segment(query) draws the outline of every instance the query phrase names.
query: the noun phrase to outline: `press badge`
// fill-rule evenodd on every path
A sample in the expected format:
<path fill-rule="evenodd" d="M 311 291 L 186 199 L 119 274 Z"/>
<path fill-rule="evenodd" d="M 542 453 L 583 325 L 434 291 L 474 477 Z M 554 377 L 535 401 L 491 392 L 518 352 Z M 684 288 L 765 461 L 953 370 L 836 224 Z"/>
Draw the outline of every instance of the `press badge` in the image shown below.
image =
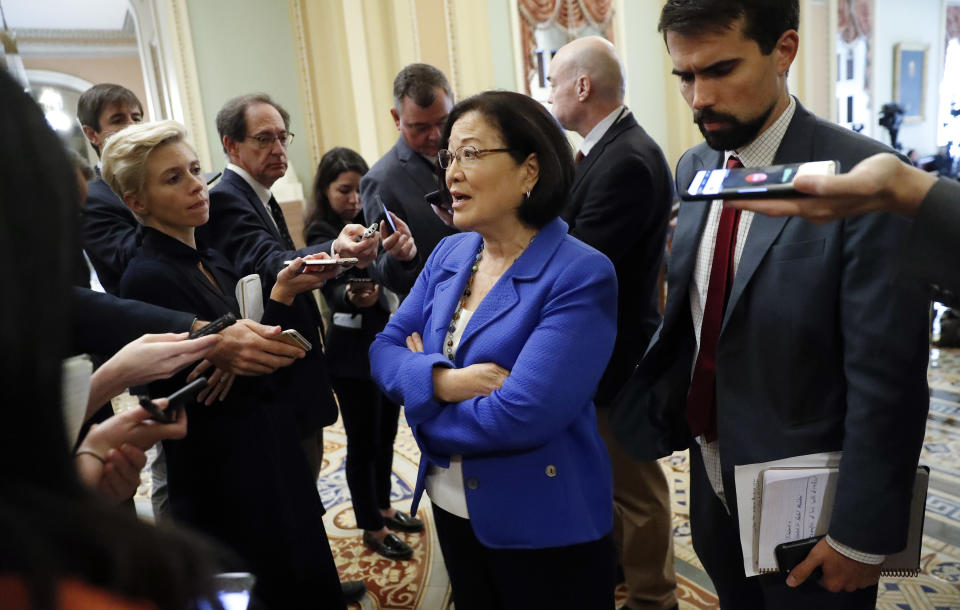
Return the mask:
<path fill-rule="evenodd" d="M 333 325 L 345 328 L 360 329 L 362 325 L 362 314 L 353 314 L 340 312 L 338 313 L 334 313 L 333 318 Z"/>

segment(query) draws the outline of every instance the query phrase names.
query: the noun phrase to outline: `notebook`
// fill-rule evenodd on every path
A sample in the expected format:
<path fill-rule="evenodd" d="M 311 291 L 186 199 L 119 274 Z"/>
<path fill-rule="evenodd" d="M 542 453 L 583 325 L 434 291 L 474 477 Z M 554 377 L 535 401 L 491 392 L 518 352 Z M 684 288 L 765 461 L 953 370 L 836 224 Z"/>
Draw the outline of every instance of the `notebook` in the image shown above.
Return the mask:
<path fill-rule="evenodd" d="M 807 468 L 799 467 L 782 468 L 770 468 L 762 471 L 759 479 L 760 503 L 758 534 L 754 538 L 754 554 L 758 573 L 779 572 L 774 553 L 775 547 L 781 543 L 819 536 L 827 533 L 840 470 L 835 467 Z M 922 466 L 917 469 L 910 511 L 910 518 L 906 549 L 889 556 L 882 565 L 882 575 L 901 577 L 918 575 L 926 495 L 929 478 L 929 468 Z"/>

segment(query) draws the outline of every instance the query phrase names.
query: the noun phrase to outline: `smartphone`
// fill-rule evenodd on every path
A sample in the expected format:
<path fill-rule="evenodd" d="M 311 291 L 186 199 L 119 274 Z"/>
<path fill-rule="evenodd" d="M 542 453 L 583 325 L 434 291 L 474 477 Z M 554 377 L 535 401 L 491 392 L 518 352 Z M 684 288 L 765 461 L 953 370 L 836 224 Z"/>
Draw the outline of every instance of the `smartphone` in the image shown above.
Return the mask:
<path fill-rule="evenodd" d="M 279 340 L 296 347 L 309 351 L 312 349 L 312 344 L 295 329 L 288 329 L 282 331 L 278 338 Z"/>
<path fill-rule="evenodd" d="M 217 334 L 229 326 L 233 325 L 237 320 L 236 316 L 231 311 L 227 313 L 206 325 L 192 332 L 188 335 L 188 339 L 194 339 L 213 334 Z"/>
<path fill-rule="evenodd" d="M 344 258 L 316 259 L 308 259 L 303 261 L 305 267 L 314 267 L 335 266 L 339 265 L 346 266 L 351 266 L 358 263 L 360 259 L 353 257 L 346 257 Z M 288 266 L 295 261 L 292 260 L 288 260 L 283 263 Z"/>
<path fill-rule="evenodd" d="M 424 198 L 428 204 L 431 204 L 448 211 L 452 210 L 453 199 L 448 190 L 444 189 L 440 189 L 429 193 L 424 196 Z"/>
<path fill-rule="evenodd" d="M 779 570 L 785 576 L 789 574 L 795 567 L 805 559 L 813 548 L 820 540 L 824 536 L 815 536 L 815 537 L 782 543 L 776 546 L 774 550 L 775 556 Z M 816 583 L 823 576 L 822 569 L 818 566 L 805 582 L 809 582 Z"/>
<path fill-rule="evenodd" d="M 378 202 L 380 206 L 383 211 L 386 221 L 390 228 L 390 233 L 396 232 L 397 228 L 390 214 L 382 200 L 378 192 L 376 196 Z"/>
<path fill-rule="evenodd" d="M 838 161 L 819 161 L 754 168 L 743 168 L 704 170 L 697 172 L 686 191 L 680 194 L 683 200 L 692 201 L 701 200 L 800 197 L 806 196 L 793 188 L 793 181 L 799 175 L 835 175 L 839 167 Z"/>
<path fill-rule="evenodd" d="M 162 423 L 173 423 L 177 417 L 177 412 L 189 402 L 194 400 L 197 394 L 208 385 L 208 380 L 204 377 L 200 377 L 189 383 L 167 397 L 168 405 L 166 409 L 162 410 L 154 404 L 149 396 L 143 395 L 139 396 L 139 404 L 150 413 L 153 420 Z"/>

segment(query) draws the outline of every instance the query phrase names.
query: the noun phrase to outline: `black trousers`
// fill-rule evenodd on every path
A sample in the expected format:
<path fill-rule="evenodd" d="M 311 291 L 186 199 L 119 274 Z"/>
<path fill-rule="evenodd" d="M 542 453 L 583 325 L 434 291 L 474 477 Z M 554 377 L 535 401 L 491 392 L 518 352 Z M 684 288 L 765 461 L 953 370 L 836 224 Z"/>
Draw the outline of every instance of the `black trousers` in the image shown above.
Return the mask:
<path fill-rule="evenodd" d="M 729 493 L 726 498 L 733 514 L 728 514 L 710 485 L 698 444 L 692 440 L 690 452 L 691 531 L 694 549 L 716 588 L 721 609 L 739 610 L 743 609 L 798 610 L 851 610 L 875 608 L 878 590 L 877 585 L 850 593 L 831 593 L 812 580 L 807 581 L 799 587 L 791 588 L 786 585 L 785 576 L 778 573 L 747 578 L 744 571 L 735 504 L 737 500 Z"/>
<path fill-rule="evenodd" d="M 373 381 L 333 376 L 332 383 L 340 404 L 347 440 L 346 476 L 358 527 L 365 530 L 379 530 L 385 526 L 380 510 L 390 507 L 391 478 L 394 441 L 396 437 L 400 407 L 383 395 Z"/>
<path fill-rule="evenodd" d="M 536 549 L 497 549 L 484 546 L 475 536 L 470 521 L 451 514 L 433 505 L 433 514 L 440 546 L 452 587 L 456 610 L 583 610 L 592 609 L 605 610 L 614 608 L 615 571 L 616 555 L 611 534 L 591 542 L 567 546 Z"/>

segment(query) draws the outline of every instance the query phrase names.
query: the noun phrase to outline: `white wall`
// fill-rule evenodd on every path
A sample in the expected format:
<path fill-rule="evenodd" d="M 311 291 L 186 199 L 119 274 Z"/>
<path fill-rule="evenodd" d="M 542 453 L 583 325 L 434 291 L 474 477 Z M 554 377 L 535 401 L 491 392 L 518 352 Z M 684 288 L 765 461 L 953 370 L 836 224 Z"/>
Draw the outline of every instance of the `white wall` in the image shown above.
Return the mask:
<path fill-rule="evenodd" d="M 625 65 L 626 75 L 626 105 L 630 108 L 638 122 L 657 143 L 666 151 L 668 147 L 669 137 L 666 117 L 667 87 L 676 88 L 676 83 L 664 65 L 665 45 L 657 29 L 662 0 L 623 0 L 614 6 L 620 11 L 620 31 L 616 32 L 616 44 Z"/>
<path fill-rule="evenodd" d="M 882 104 L 893 101 L 894 61 L 894 48 L 897 43 L 916 43 L 928 45 L 924 110 L 924 118 L 922 122 L 903 123 L 899 136 L 904 152 L 914 147 L 921 155 L 935 153 L 936 147 L 937 115 L 944 48 L 944 10 L 945 0 L 875 0 L 872 58 L 872 75 L 874 80 L 872 90 L 872 106 L 875 138 L 889 144 L 889 138 L 885 129 L 876 124 Z"/>

